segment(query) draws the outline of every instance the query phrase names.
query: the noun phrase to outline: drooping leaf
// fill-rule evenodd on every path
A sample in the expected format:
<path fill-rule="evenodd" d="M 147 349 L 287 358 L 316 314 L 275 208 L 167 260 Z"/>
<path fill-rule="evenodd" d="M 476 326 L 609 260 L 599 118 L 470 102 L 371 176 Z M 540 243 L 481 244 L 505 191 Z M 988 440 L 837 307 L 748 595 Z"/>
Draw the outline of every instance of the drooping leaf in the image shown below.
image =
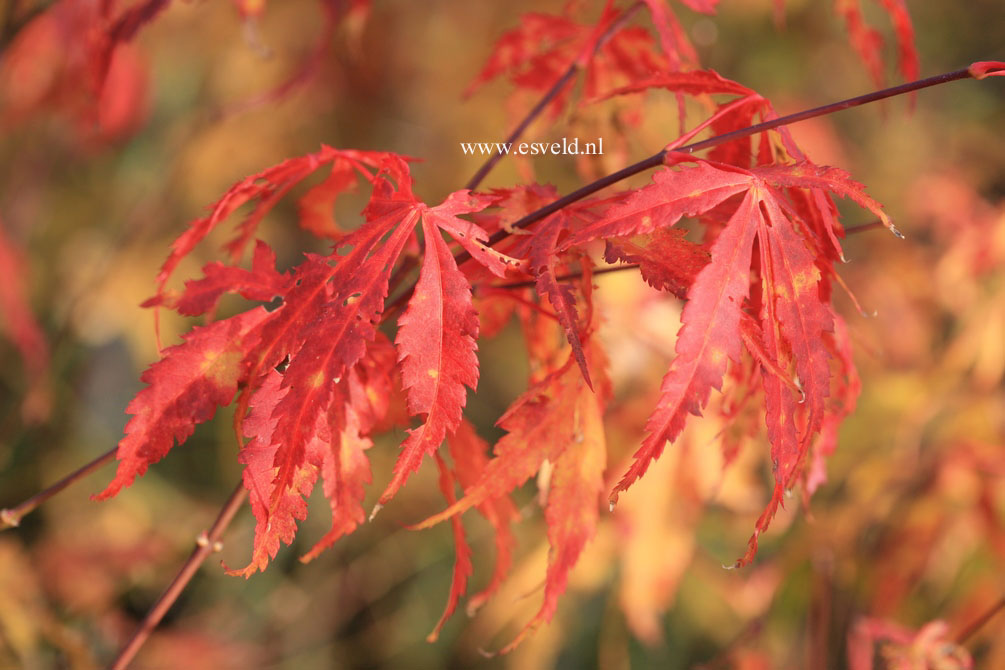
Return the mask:
<path fill-rule="evenodd" d="M 569 356 L 563 366 L 540 381 L 514 402 L 498 424 L 509 432 L 496 444 L 494 457 L 485 464 L 477 481 L 466 487 L 464 496 L 443 511 L 414 526 L 418 530 L 452 518 L 475 506 L 483 506 L 501 498 L 530 478 L 547 462 L 553 465 L 545 512 L 551 549 L 542 607 L 512 643 L 502 649 L 502 654 L 511 651 L 533 629 L 553 616 L 558 598 L 565 589 L 569 572 L 595 529 L 606 463 L 606 449 L 601 418 L 610 390 L 605 374 L 601 376 L 595 394 L 573 364 L 575 357 Z M 604 371 L 605 365 L 599 351 L 590 353 L 595 370 Z"/>
<path fill-rule="evenodd" d="M 607 454 L 602 419 L 605 391 L 595 393 L 579 384 L 571 419 L 571 443 L 567 444 L 554 463 L 547 495 L 545 517 L 548 528 L 549 554 L 542 606 L 517 637 L 502 649 L 500 653 L 508 653 L 539 626 L 550 621 L 556 610 L 559 596 L 565 591 L 569 575 L 585 546 L 595 532 L 603 489 Z"/>
<path fill-rule="evenodd" d="M 427 528 L 485 502 L 505 495 L 531 478 L 546 459 L 554 463 L 567 445 L 573 441 L 574 427 L 569 423 L 575 412 L 575 406 L 579 385 L 586 386 L 579 370 L 570 370 L 573 358 L 567 364 L 535 384 L 517 399 L 496 423 L 508 433 L 494 446 L 494 456 L 485 467 L 478 482 L 467 488 L 463 497 L 443 511 L 412 527 L 416 529 Z"/>
<path fill-rule="evenodd" d="M 573 291 L 570 285 L 559 283 L 556 278 L 556 256 L 555 251 L 561 234 L 565 229 L 565 216 L 556 216 L 548 218 L 535 233 L 530 248 L 530 266 L 535 278 L 538 294 L 542 297 L 546 296 L 552 305 L 563 328 L 577 363 L 588 386 L 592 389 L 592 383 L 579 332 L 580 328 Z"/>
<path fill-rule="evenodd" d="M 699 415 L 707 401 L 712 388 L 720 389 L 728 359 L 740 360 L 740 338 L 733 336 L 739 329 L 742 303 L 749 290 L 750 255 L 756 229 L 754 222 L 758 214 L 758 199 L 756 193 L 748 192 L 731 220 L 710 249 L 711 261 L 698 275 L 688 294 L 689 298 L 681 318 L 682 324 L 675 347 L 677 355 L 661 386 L 659 405 L 645 426 L 648 434 L 636 456 L 636 460 L 611 493 L 611 504 L 616 503 L 619 492 L 624 491 L 645 472 L 650 462 L 661 454 L 666 443 L 679 435 L 689 414 Z"/>
<path fill-rule="evenodd" d="M 624 262 L 638 264 L 643 279 L 655 289 L 669 292 L 684 299 L 697 274 L 709 263 L 710 253 L 700 246 L 686 239 L 687 231 L 676 228 L 660 228 L 651 233 L 631 239 L 615 238 L 606 240 L 605 259 L 608 263 Z"/>
<path fill-rule="evenodd" d="M 395 466 L 394 476 L 378 502 L 382 505 L 390 500 L 412 472 L 418 469 L 421 459 L 438 448 L 447 434 L 457 428 L 466 399 L 465 386 L 475 390 L 478 378 L 478 360 L 475 354 L 479 323 L 472 304 L 470 285 L 458 269 L 448 247 L 430 217 L 423 217 L 422 224 L 426 246 L 420 276 L 407 309 L 399 320 L 399 329 L 396 342 L 402 367 L 403 382 L 407 391 L 409 414 L 425 416 L 424 424 L 410 432 L 402 447 L 402 452 Z"/>
<path fill-rule="evenodd" d="M 493 528 L 496 556 L 494 569 L 487 585 L 468 600 L 467 612 L 470 617 L 496 592 L 508 573 L 512 562 L 515 540 L 510 525 L 519 515 L 508 495 L 502 495 L 477 505 L 477 509 Z M 465 492 L 476 486 L 483 476 L 485 469 L 489 463 L 488 444 L 479 437 L 469 422 L 462 420 L 455 432 L 447 438 L 449 452 L 453 461 L 456 477 Z M 448 507 L 456 501 L 448 501 Z"/>
<path fill-rule="evenodd" d="M 290 277 L 288 273 L 280 273 L 275 269 L 276 255 L 268 245 L 259 240 L 256 244 L 251 271 L 213 261 L 203 268 L 204 278 L 197 280 L 187 280 L 183 294 L 176 300 L 166 295 L 158 295 L 144 302 L 142 306 L 147 307 L 169 304 L 182 315 L 193 316 L 214 312 L 223 293 L 237 293 L 249 300 L 267 302 L 286 293 L 290 286 Z"/>
<path fill-rule="evenodd" d="M 462 522 L 460 516 L 455 516 L 450 520 L 455 543 L 455 562 L 450 590 L 447 603 L 441 616 L 434 629 L 427 637 L 427 642 L 435 642 L 438 638 L 440 632 L 455 610 L 459 600 L 465 592 L 467 587 L 467 581 L 473 571 L 473 566 L 471 561 L 472 553 L 466 539 Z M 456 501 L 454 478 L 452 473 L 438 452 L 434 456 L 440 473 L 439 484 L 441 490 L 448 505 L 453 505 Z"/>
<path fill-rule="evenodd" d="M 183 443 L 192 433 L 196 425 L 212 418 L 217 408 L 230 403 L 247 372 L 246 355 L 257 343 L 260 336 L 260 326 L 269 314 L 262 308 L 257 308 L 194 330 L 184 337 L 184 343 L 166 349 L 160 361 L 153 364 L 140 378 L 148 387 L 139 392 L 127 408 L 127 412 L 133 415 L 118 446 L 119 465 L 114 480 L 94 499 L 103 500 L 112 497 L 146 471 L 149 465 L 165 457 L 176 442 Z"/>
<path fill-rule="evenodd" d="M 867 24 L 859 0 L 835 0 L 835 11 L 844 18 L 852 46 L 858 53 L 877 87 L 883 87 L 885 79 L 883 72 L 882 51 L 884 41 L 881 33 Z M 918 56 L 914 42 L 914 33 L 910 16 L 903 0 L 877 0 L 877 4 L 885 11 L 893 23 L 898 48 L 900 71 L 906 82 L 917 79 L 920 69 Z"/>
<path fill-rule="evenodd" d="M 677 355 L 662 383 L 660 403 L 647 424 L 647 435 L 633 463 L 611 493 L 612 504 L 682 430 L 689 414 L 700 415 L 713 388 L 721 389 L 728 360 L 739 364 L 743 342 L 762 365 L 766 418 L 775 482 L 772 498 L 757 523 L 747 551 L 738 564 L 748 563 L 756 552 L 757 536 L 767 528 L 783 495 L 801 473 L 812 443 L 822 429 L 831 382 L 830 355 L 826 342 L 833 329 L 832 309 L 826 304 L 815 229 L 799 216 L 814 206 L 828 209 L 818 217 L 825 222 L 833 205 L 824 197 L 802 198 L 798 207 L 785 198 L 785 192 L 802 188 L 819 195 L 824 189 L 850 198 L 872 211 L 893 229 L 883 210 L 840 170 L 800 163 L 743 170 L 698 162 L 704 169 L 667 170 L 654 176 L 654 182 L 573 235 L 570 244 L 615 232 L 630 235 L 672 225 L 684 214 L 696 215 L 720 205 L 739 192 L 746 194 L 710 247 L 711 260 L 697 275 L 689 290 L 676 345 Z M 763 297 L 757 297 L 759 328 L 751 329 L 745 305 L 750 293 L 753 240 L 757 239 L 760 255 L 754 279 L 763 289 Z M 655 223 L 652 214 L 655 210 L 664 214 Z M 787 381 L 786 374 L 794 374 L 795 382 Z"/>

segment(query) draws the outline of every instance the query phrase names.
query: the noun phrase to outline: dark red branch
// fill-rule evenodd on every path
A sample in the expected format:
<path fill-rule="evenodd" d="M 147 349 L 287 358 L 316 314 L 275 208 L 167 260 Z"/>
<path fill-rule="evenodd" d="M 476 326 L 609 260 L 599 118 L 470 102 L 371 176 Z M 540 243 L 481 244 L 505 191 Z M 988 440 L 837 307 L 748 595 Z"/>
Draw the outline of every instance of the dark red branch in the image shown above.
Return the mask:
<path fill-rule="evenodd" d="M 965 68 L 836 102 L 781 117 L 674 149 L 675 152 L 692 153 L 706 149 L 782 126 L 907 93 L 974 76 Z M 664 149 L 651 156 L 623 169 L 599 179 L 525 216 L 512 224 L 509 229 L 523 229 L 573 203 L 628 177 L 663 164 L 668 151 Z M 500 230 L 489 239 L 488 244 L 493 245 L 512 234 L 505 230 Z M 468 260 L 469 256 L 465 252 L 457 257 L 458 263 Z"/>

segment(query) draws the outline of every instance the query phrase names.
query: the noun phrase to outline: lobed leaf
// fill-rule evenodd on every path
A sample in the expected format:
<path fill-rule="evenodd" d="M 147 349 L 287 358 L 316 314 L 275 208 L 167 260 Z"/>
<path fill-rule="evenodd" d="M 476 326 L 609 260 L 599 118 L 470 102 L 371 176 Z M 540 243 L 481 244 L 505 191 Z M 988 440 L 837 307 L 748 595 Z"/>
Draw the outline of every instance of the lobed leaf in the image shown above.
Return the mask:
<path fill-rule="evenodd" d="M 635 461 L 610 494 L 611 505 L 615 504 L 619 493 L 625 490 L 646 471 L 650 462 L 661 454 L 667 441 L 675 439 L 682 430 L 688 414 L 700 415 L 712 388 L 720 389 L 728 358 L 738 362 L 740 355 L 740 338 L 735 336 L 739 328 L 742 303 L 749 290 L 750 260 L 758 213 L 758 195 L 756 188 L 748 191 L 739 207 L 710 250 L 712 260 L 697 276 L 691 288 L 681 319 L 682 323 L 675 348 L 677 355 L 662 382 L 658 407 L 646 425 L 647 436 L 635 456 Z"/>
<path fill-rule="evenodd" d="M 410 431 L 394 469 L 393 477 L 379 500 L 378 505 L 386 504 L 419 466 L 424 455 L 433 453 L 458 424 L 466 401 L 465 386 L 476 389 L 478 377 L 478 360 L 475 354 L 479 321 L 472 305 L 470 285 L 458 269 L 449 249 L 431 218 L 424 215 L 422 224 L 426 245 L 420 276 L 407 309 L 400 319 L 396 343 L 402 368 L 403 383 L 407 392 L 409 414 L 425 414 L 425 422 L 419 427 Z"/>
<path fill-rule="evenodd" d="M 109 499 L 147 470 L 148 466 L 166 456 L 176 442 L 181 444 L 193 433 L 195 425 L 212 419 L 218 407 L 229 404 L 247 373 L 246 355 L 259 341 L 261 325 L 269 313 L 260 307 L 206 326 L 195 328 L 183 338 L 185 343 L 166 348 L 161 359 L 149 367 L 140 378 L 148 387 L 139 392 L 125 410 L 134 417 L 125 426 L 125 436 L 118 444 L 118 468 L 113 481 L 100 493 L 92 497 L 97 500 Z"/>

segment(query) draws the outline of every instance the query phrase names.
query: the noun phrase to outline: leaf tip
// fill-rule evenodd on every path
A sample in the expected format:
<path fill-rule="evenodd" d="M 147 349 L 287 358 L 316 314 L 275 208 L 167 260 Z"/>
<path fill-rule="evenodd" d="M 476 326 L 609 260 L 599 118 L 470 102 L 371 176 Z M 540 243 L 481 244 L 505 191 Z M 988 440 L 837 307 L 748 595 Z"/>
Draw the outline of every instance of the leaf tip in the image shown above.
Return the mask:
<path fill-rule="evenodd" d="M 377 515 L 383 508 L 383 503 L 377 503 L 372 510 L 368 518 L 368 522 L 372 522 Z"/>
<path fill-rule="evenodd" d="M 89 497 L 92 502 L 102 502 L 110 499 L 118 493 L 121 487 L 115 487 L 114 489 L 112 483 L 104 490 L 98 493 L 92 494 Z"/>
<path fill-rule="evenodd" d="M 242 569 L 230 569 L 225 562 L 221 560 L 221 566 L 227 576 L 236 577 L 238 576 L 243 577 L 247 580 L 257 571 L 257 567 L 253 562 L 244 568 Z"/>
<path fill-rule="evenodd" d="M 619 487 L 614 489 L 609 496 L 608 500 L 609 504 L 609 511 L 614 512 L 617 505 L 621 489 L 619 484 Z"/>
<path fill-rule="evenodd" d="M 971 77 L 980 80 L 990 76 L 1005 76 L 1005 62 L 993 61 L 979 61 L 971 64 L 968 68 L 968 72 Z"/>

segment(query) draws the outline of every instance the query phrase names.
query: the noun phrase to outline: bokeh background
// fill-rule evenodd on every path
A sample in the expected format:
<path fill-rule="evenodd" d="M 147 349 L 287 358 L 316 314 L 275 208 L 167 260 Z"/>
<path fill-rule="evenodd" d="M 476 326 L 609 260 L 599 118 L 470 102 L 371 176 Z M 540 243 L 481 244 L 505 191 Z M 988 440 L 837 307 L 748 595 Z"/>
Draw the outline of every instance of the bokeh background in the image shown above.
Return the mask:
<path fill-rule="evenodd" d="M 296 560 L 327 527 L 325 503 L 316 495 L 297 542 L 251 580 L 227 577 L 211 558 L 139 656 L 136 668 L 660 667 L 693 668 L 846 667 L 846 641 L 861 617 L 889 620 L 912 630 L 944 619 L 950 641 L 1005 594 L 1005 93 L 1003 80 L 961 82 L 795 126 L 791 130 L 814 161 L 846 168 L 886 207 L 907 240 L 876 230 L 849 237 L 841 274 L 869 316 L 860 316 L 846 297 L 836 299 L 850 326 L 864 389 L 856 412 L 846 423 L 825 484 L 802 511 L 797 494 L 768 531 L 755 565 L 736 572 L 721 569 L 740 555 L 768 492 L 762 439 L 744 442 L 736 462 L 723 472 L 717 422 L 696 423 L 600 528 L 578 564 L 554 621 L 505 658 L 481 654 L 505 644 L 538 607 L 547 548 L 541 514 L 527 488 L 514 575 L 492 604 L 471 621 L 458 612 L 435 644 L 425 642 L 446 599 L 454 555 L 448 526 L 415 533 L 402 527 L 442 508 L 431 468 L 425 467 L 386 511 L 309 565 Z M 5 238 L 22 256 L 5 260 L 0 283 L 22 282 L 49 352 L 48 361 L 24 358 L 9 327 L 0 330 L 0 506 L 12 506 L 117 443 L 142 370 L 157 356 L 151 312 L 140 308 L 172 239 L 235 181 L 284 159 L 330 146 L 394 151 L 424 159 L 413 167 L 417 195 L 432 203 L 462 186 L 481 162 L 460 151 L 459 142 L 501 140 L 523 110 L 505 80 L 489 84 L 465 101 L 461 96 L 499 36 L 528 11 L 560 12 L 563 2 L 382 1 L 338 27 L 310 74 L 283 96 L 261 96 L 295 76 L 321 39 L 324 18 L 316 0 L 274 1 L 249 20 L 230 2 L 176 2 L 142 30 L 113 64 L 114 81 L 96 119 L 85 100 L 47 93 L 64 41 L 43 35 L 31 49 L 17 47 L 25 18 L 53 3 L 5 0 L 0 9 L 0 217 Z M 94 668 L 106 663 L 160 593 L 240 476 L 226 410 L 116 499 L 100 504 L 87 499 L 111 478 L 111 466 L 77 483 L 0 537 L 0 668 Z M 789 0 L 780 27 L 770 0 L 723 0 L 715 17 L 674 6 L 705 65 L 764 94 L 782 115 L 874 89 L 830 3 Z M 597 279 L 617 392 L 608 427 L 613 451 L 628 456 L 637 440 L 673 345 L 680 305 L 652 294 L 629 272 Z M 963 67 L 976 60 L 1004 60 L 1005 7 L 996 0 L 961 3 L 910 2 L 924 76 Z M 566 156 L 500 163 L 484 186 L 511 186 L 534 174 L 561 192 L 654 152 L 676 136 L 676 102 L 655 94 L 639 99 L 639 123 L 603 157 L 586 163 Z M 482 381 L 469 409 L 483 433 L 527 383 L 518 328 L 481 345 Z M 325 246 L 296 227 L 294 197 L 269 216 L 262 230 L 286 268 Z M 592 137 L 613 124 L 612 105 L 585 106 L 531 127 L 533 138 Z M 965 640 L 979 667 L 1005 667 L 1005 613 Z M 254 519 L 246 508 L 228 530 L 220 560 L 237 567 L 249 558 Z M 477 555 L 473 588 L 484 582 L 491 564 L 490 530 L 473 519 L 467 525 Z M 371 451 L 377 487 L 388 477 L 402 434 L 390 434 Z M 190 278 L 215 255 L 224 235 L 205 244 L 178 274 Z M 352 222 L 366 194 L 339 201 L 337 216 Z M 193 324 L 163 316 L 165 344 Z M 889 38 L 887 17 L 866 2 L 866 15 Z M 848 207 L 846 225 L 870 222 L 864 213 Z M 886 49 L 888 79 L 897 81 L 893 46 Z M 599 16 L 600 3 L 582 3 L 585 16 Z"/>

